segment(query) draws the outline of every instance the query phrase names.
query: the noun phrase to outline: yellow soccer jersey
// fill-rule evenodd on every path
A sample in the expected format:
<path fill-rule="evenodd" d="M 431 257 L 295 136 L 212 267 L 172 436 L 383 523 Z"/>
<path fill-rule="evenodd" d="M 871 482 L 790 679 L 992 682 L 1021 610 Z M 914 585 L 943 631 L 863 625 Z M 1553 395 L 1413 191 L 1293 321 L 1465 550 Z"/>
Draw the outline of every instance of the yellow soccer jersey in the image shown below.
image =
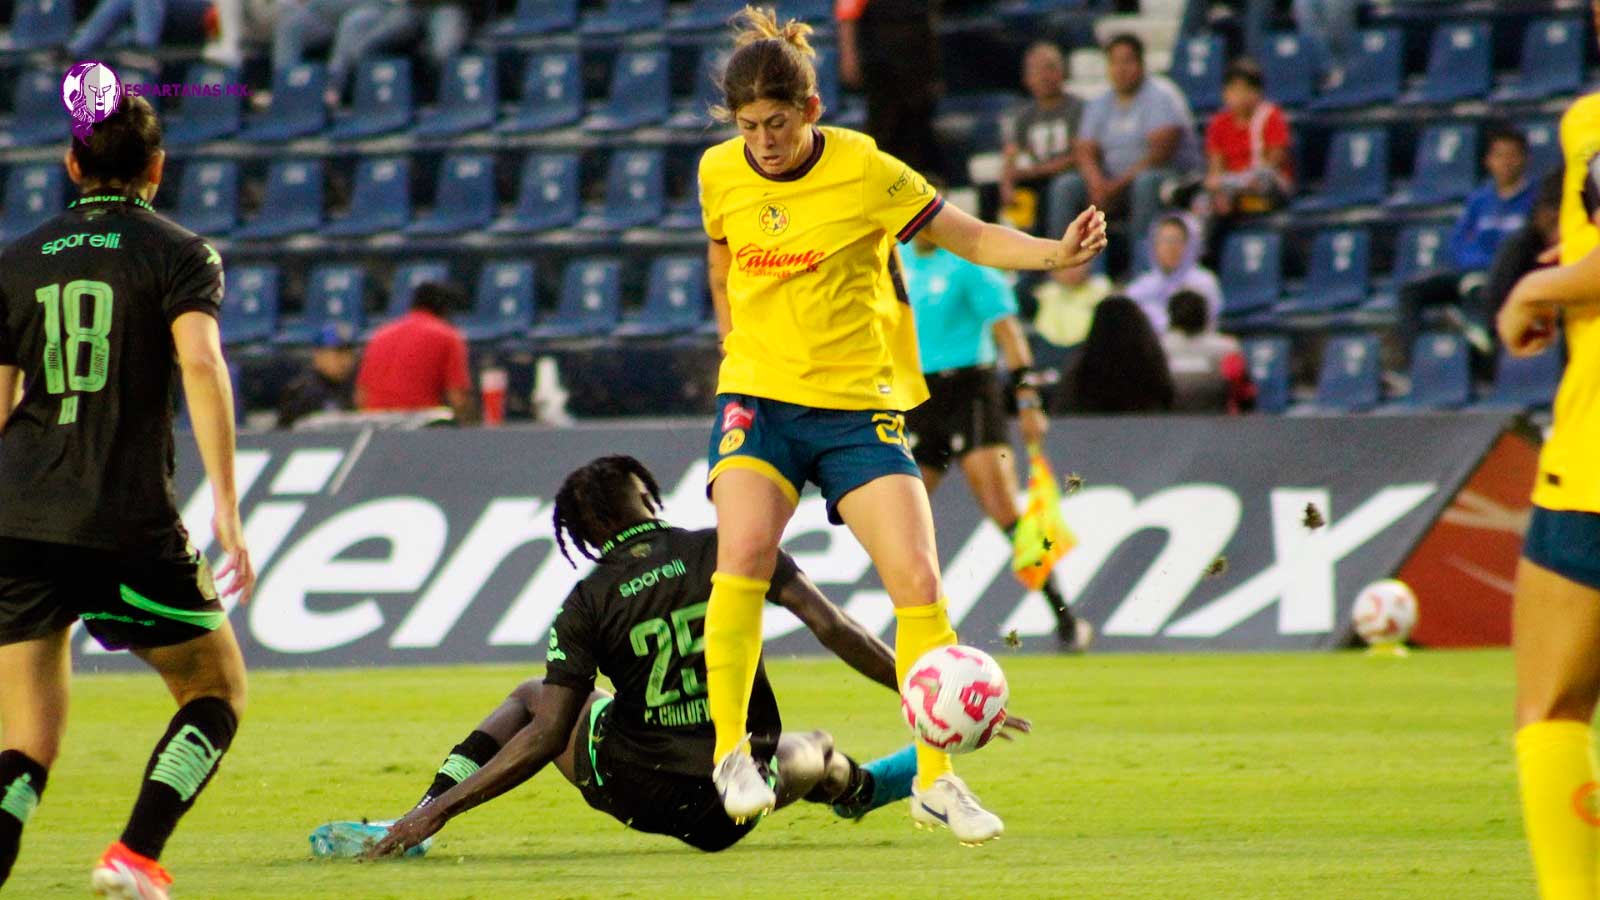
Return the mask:
<path fill-rule="evenodd" d="M 818 127 L 811 157 L 795 171 L 776 178 L 762 173 L 738 137 L 712 147 L 701 158 L 699 179 L 705 230 L 712 240 L 728 244 L 732 257 L 727 288 L 732 323 L 719 376 L 718 392 L 744 394 L 818 408 L 848 410 L 880 409 L 909 410 L 926 399 L 911 311 L 899 280 L 895 241 L 906 241 L 937 214 L 944 202 L 917 172 L 877 148 L 872 138 L 844 128 Z"/>
<path fill-rule="evenodd" d="M 1569 358 L 1554 405 L 1554 421 L 1550 437 L 1543 449 L 1533 497 L 1534 503 L 1546 509 L 1600 512 L 1600 307 L 1567 307 L 1562 317 Z M 1576 262 L 1600 246 L 1600 231 L 1592 222 L 1582 198 L 1584 181 L 1588 178 L 1590 165 L 1600 150 L 1600 94 L 1591 94 L 1576 101 L 1563 116 L 1560 133 L 1566 169 L 1560 220 L 1562 264 Z"/>

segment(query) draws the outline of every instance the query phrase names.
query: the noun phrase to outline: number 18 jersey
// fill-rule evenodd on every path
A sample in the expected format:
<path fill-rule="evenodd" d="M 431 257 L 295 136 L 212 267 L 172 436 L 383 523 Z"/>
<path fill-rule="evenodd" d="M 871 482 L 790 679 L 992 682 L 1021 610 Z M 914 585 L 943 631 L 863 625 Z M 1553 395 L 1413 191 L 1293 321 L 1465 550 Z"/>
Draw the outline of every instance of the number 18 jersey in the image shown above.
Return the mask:
<path fill-rule="evenodd" d="M 162 557 L 182 553 L 187 542 L 175 507 L 173 424 L 178 371 L 170 324 L 186 311 L 218 316 L 223 290 L 222 259 L 201 237 L 169 221 L 138 199 L 114 195 L 86 197 L 0 252 L 0 364 L 19 366 L 26 389 L 0 435 L 0 536 Z"/>

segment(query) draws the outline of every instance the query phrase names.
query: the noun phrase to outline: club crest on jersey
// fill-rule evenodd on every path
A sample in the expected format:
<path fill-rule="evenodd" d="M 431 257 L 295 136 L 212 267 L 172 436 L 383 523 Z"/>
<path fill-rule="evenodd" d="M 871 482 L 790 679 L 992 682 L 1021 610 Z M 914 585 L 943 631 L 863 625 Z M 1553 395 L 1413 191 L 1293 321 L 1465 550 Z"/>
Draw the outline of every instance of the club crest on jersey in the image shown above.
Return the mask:
<path fill-rule="evenodd" d="M 784 205 L 773 203 L 766 203 L 761 208 L 758 220 L 761 231 L 770 236 L 776 236 L 781 234 L 788 228 L 790 221 L 787 209 Z"/>

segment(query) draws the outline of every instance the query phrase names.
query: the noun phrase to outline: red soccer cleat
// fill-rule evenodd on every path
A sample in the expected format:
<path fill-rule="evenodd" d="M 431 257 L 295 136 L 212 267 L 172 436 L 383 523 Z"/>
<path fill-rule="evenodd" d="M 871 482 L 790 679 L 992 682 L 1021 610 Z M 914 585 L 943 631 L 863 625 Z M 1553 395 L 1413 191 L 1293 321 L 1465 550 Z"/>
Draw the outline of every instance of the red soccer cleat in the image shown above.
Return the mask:
<path fill-rule="evenodd" d="M 100 859 L 91 876 L 91 887 L 96 895 L 121 900 L 168 900 L 167 888 L 172 882 L 172 878 L 160 863 L 136 853 L 119 841 L 110 845 Z"/>

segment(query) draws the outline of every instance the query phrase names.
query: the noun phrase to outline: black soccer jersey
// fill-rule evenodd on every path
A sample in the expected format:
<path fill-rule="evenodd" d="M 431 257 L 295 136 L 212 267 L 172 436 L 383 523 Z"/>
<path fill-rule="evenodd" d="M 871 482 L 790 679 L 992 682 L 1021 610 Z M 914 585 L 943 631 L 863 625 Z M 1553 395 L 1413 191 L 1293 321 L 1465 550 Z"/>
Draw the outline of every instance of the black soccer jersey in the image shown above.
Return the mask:
<path fill-rule="evenodd" d="M 196 311 L 218 316 L 223 290 L 222 260 L 201 237 L 162 217 L 142 201 L 119 196 L 86 197 L 0 252 L 0 363 L 21 367 L 26 390 L 0 436 L 0 535 L 125 552 L 167 555 L 182 551 L 186 542 L 174 500 L 173 415 L 178 373 L 170 325 L 180 314 Z"/>
<path fill-rule="evenodd" d="M 557 615 L 549 637 L 546 681 L 586 692 L 593 688 L 597 670 L 611 679 L 616 693 L 604 741 L 605 753 L 620 764 L 700 777 L 710 776 L 715 739 L 707 698 L 704 653 L 704 618 L 716 564 L 717 543 L 715 530 L 689 531 L 649 521 L 628 530 L 605 545 L 598 566 L 571 591 Z M 762 665 L 758 665 L 748 715 L 753 754 L 759 759 L 770 758 L 782 728 L 777 705 Z M 791 558 L 781 552 L 769 595 L 771 600 L 798 572 Z"/>

